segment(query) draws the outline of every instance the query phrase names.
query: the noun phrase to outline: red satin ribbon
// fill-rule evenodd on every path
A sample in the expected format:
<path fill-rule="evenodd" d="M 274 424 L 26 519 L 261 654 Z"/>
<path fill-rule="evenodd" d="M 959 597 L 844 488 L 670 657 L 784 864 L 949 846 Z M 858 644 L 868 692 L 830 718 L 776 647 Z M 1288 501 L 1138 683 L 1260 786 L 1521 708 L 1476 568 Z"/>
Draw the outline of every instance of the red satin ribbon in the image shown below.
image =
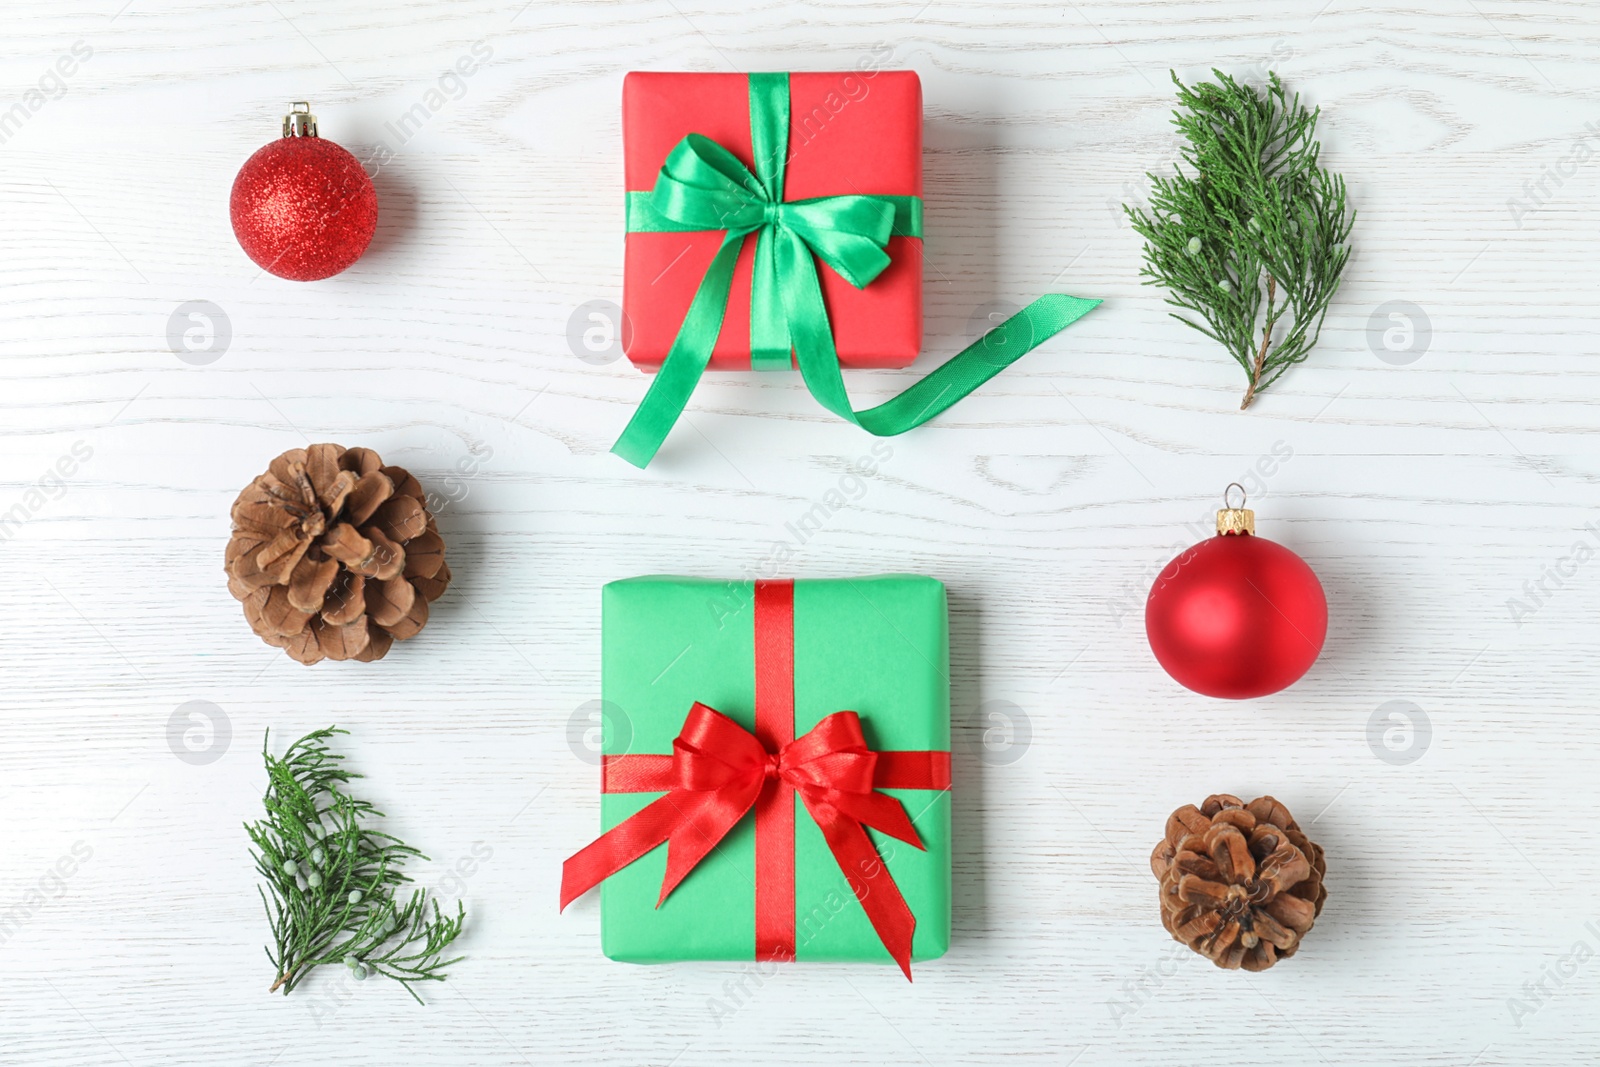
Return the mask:
<path fill-rule="evenodd" d="M 795 956 L 794 796 L 799 794 L 884 946 L 909 979 L 915 918 L 867 833 L 868 826 L 921 849 L 923 845 L 901 803 L 877 788 L 946 789 L 950 785 L 949 752 L 915 751 L 874 753 L 866 744 L 856 712 L 835 712 L 798 740 L 793 738 L 793 583 L 757 581 L 755 593 L 756 730 L 753 734 L 717 711 L 696 702 L 673 744 L 673 755 L 609 756 L 603 761 L 603 792 L 667 792 L 567 860 L 563 868 L 561 907 L 664 842 L 668 842 L 667 868 L 657 907 L 752 807 L 756 817 L 756 958 L 787 961 Z"/>
<path fill-rule="evenodd" d="M 942 751 L 892 751 L 878 751 L 873 780 L 874 789 L 919 789 L 942 790 L 950 786 L 950 753 Z M 602 757 L 602 793 L 665 792 L 675 787 L 674 755 L 635 754 Z"/>

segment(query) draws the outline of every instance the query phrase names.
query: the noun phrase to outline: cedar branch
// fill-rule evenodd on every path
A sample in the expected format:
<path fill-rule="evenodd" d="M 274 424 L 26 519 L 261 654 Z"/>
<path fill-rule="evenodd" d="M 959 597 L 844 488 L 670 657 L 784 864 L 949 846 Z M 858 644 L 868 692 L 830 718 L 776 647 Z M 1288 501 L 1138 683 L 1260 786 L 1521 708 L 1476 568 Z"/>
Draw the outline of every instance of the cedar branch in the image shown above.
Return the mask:
<path fill-rule="evenodd" d="M 399 981 L 420 1004 L 414 983 L 445 980 L 447 969 L 461 958 L 444 959 L 444 953 L 464 927 L 464 907 L 449 917 L 420 889 L 405 896 L 404 862 L 427 857 L 395 837 L 366 825 L 383 813 L 346 792 L 343 785 L 361 776 L 341 768 L 342 757 L 328 749 L 327 739 L 346 732 L 332 727 L 312 733 L 291 745 L 280 759 L 263 744 L 268 783 L 263 799 L 267 817 L 246 827 L 258 871 L 265 884 L 261 892 L 274 943 L 266 950 L 278 976 L 268 991 L 289 994 L 315 967 L 343 961 L 364 976 L 372 972 Z"/>
<path fill-rule="evenodd" d="M 1348 242 L 1356 214 L 1348 208 L 1344 179 L 1320 165 L 1315 129 L 1320 113 L 1287 94 L 1278 75 L 1270 72 L 1264 92 L 1213 70 L 1215 80 L 1188 86 L 1173 75 L 1178 104 L 1172 121 L 1185 142 L 1171 174 L 1152 174 L 1149 206 L 1123 208 L 1134 230 L 1144 239 L 1144 284 L 1164 286 L 1175 318 L 1223 345 L 1248 377 L 1243 409 L 1290 367 L 1305 360 L 1316 342 L 1350 253 Z"/>

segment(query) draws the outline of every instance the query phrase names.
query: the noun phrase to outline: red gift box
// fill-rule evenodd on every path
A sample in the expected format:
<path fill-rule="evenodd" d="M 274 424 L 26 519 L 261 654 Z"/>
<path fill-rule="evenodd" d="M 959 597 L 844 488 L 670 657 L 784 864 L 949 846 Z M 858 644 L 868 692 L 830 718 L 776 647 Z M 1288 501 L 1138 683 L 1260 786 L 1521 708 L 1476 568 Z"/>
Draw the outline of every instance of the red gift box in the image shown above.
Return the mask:
<path fill-rule="evenodd" d="M 791 116 L 784 193 L 785 201 L 850 194 L 921 196 L 921 93 L 919 76 L 909 71 L 793 73 L 789 77 Z M 689 133 L 698 133 L 722 145 L 752 168 L 749 83 L 745 74 L 633 73 L 626 76 L 623 94 L 623 131 L 627 191 L 650 192 L 669 152 Z M 817 270 L 841 366 L 903 368 L 914 362 L 921 348 L 922 239 L 895 235 L 886 246 L 892 263 L 870 284 L 858 290 L 824 264 Z M 627 355 L 641 370 L 658 370 L 672 345 L 696 291 L 723 237 L 720 231 L 634 232 L 626 236 L 624 311 L 631 331 L 624 331 Z M 744 242 L 733 276 L 732 288 L 709 368 L 726 370 L 750 370 L 750 291 L 756 236 Z"/>

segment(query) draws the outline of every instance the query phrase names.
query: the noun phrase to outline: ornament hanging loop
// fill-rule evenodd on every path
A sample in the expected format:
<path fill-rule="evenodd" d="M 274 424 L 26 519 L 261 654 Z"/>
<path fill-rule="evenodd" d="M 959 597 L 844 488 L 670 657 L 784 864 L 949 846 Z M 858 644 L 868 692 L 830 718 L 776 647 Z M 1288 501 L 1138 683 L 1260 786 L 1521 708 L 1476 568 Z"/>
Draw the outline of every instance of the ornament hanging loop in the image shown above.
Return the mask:
<path fill-rule="evenodd" d="M 290 112 L 284 116 L 282 128 L 283 137 L 318 137 L 316 117 L 310 111 L 309 102 L 299 101 L 291 103 Z"/>
<path fill-rule="evenodd" d="M 1247 495 L 1243 486 L 1236 482 L 1229 484 L 1224 493 L 1224 508 L 1217 511 L 1217 534 L 1222 535 L 1251 535 L 1255 534 L 1254 512 L 1244 507 L 1247 502 Z M 1229 500 L 1234 489 L 1240 493 L 1240 504 L 1236 507 Z"/>

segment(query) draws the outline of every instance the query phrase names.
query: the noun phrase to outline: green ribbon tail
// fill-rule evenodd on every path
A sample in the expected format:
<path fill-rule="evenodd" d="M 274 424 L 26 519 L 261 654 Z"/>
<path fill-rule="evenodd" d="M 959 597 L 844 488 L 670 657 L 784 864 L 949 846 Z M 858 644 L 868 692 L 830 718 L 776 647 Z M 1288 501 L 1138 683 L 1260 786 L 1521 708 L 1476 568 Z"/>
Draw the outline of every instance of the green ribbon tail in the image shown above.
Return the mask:
<path fill-rule="evenodd" d="M 704 275 L 680 330 L 641 403 L 611 451 L 641 469 L 649 464 L 685 407 L 709 360 L 721 327 L 731 288 L 733 271 L 745 233 L 728 232 Z"/>
<path fill-rule="evenodd" d="M 879 437 L 896 436 L 936 417 L 1038 346 L 1098 306 L 1102 301 L 1055 293 L 1041 296 L 902 393 L 877 406 L 856 412 L 846 392 L 810 256 L 803 256 L 810 274 L 803 292 L 786 291 L 786 297 L 799 303 L 789 306 L 799 368 L 811 394 L 830 411 Z"/>

